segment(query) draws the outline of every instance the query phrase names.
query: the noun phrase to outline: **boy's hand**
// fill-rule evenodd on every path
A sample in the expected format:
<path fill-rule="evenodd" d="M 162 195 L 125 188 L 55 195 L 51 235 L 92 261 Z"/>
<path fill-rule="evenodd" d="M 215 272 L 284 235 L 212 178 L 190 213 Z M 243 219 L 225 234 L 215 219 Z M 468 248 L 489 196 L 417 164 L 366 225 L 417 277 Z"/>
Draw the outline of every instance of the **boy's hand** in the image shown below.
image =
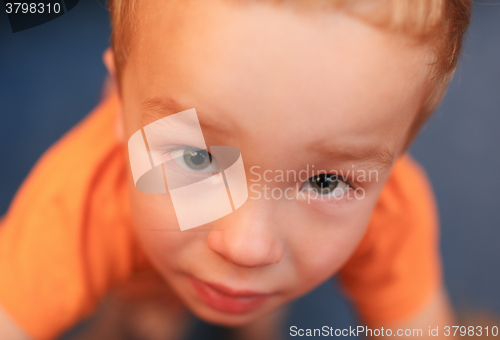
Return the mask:
<path fill-rule="evenodd" d="M 29 338 L 10 318 L 2 309 L 0 305 L 0 339 L 19 340 L 28 340 Z"/>
<path fill-rule="evenodd" d="M 422 331 L 421 335 L 409 336 L 404 336 L 401 338 L 410 339 L 429 339 L 431 338 L 435 340 L 443 339 L 452 340 L 456 339 L 451 333 L 450 336 L 445 336 L 445 327 L 448 326 L 450 327 L 458 325 L 453 313 L 453 310 L 450 304 L 447 295 L 446 290 L 443 286 L 432 299 L 430 299 L 426 306 L 421 309 L 418 313 L 411 318 L 401 322 L 385 324 L 379 323 L 369 323 L 368 327 L 374 329 L 380 329 L 384 326 L 384 329 L 392 329 L 392 334 L 396 334 L 397 330 L 400 329 L 406 330 L 421 329 Z M 429 336 L 429 327 L 434 330 L 437 326 L 439 331 L 438 336 Z M 372 338 L 376 338 L 374 335 Z"/>
<path fill-rule="evenodd" d="M 132 279 L 111 292 L 102 302 L 100 307 L 94 314 L 93 321 L 86 329 L 71 340 L 121 340 L 125 339 L 136 340 L 177 340 L 184 339 L 189 325 L 187 311 L 170 289 L 155 273 L 149 272 L 134 275 Z"/>
<path fill-rule="evenodd" d="M 285 305 L 274 310 L 267 314 L 256 321 L 244 326 L 232 330 L 232 335 L 231 339 L 238 340 L 285 340 L 282 334 L 283 324 L 288 311 L 288 305 Z"/>

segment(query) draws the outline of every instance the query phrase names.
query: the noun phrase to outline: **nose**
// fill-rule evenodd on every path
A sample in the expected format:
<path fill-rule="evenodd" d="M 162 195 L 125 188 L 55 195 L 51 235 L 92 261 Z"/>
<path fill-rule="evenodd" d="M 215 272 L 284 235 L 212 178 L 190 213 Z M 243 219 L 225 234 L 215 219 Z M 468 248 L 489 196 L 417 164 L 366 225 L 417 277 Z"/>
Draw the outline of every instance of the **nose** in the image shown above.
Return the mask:
<path fill-rule="evenodd" d="M 282 260 L 283 254 L 283 246 L 276 228 L 273 228 L 272 213 L 272 207 L 266 206 L 266 202 L 252 202 L 248 201 L 240 209 L 225 217 L 216 224 L 217 230 L 210 231 L 207 239 L 208 247 L 226 260 L 238 266 L 247 268 L 267 266 L 268 265 L 278 263 Z"/>

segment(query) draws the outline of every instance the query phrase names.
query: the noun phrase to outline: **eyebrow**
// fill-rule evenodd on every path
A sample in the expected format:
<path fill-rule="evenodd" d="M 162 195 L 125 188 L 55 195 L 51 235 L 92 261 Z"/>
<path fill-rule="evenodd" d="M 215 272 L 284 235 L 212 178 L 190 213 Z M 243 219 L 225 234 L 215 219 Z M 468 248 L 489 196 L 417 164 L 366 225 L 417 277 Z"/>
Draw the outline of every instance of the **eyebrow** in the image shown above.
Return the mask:
<path fill-rule="evenodd" d="M 221 131 L 224 130 L 220 123 L 213 119 L 212 120 L 210 115 L 203 115 L 203 118 L 199 116 L 200 110 L 192 106 L 188 106 L 179 102 L 171 97 L 168 96 L 164 97 L 155 97 L 145 100 L 141 104 L 141 123 L 143 127 L 153 122 L 177 113 L 195 108 L 201 126 L 205 129 L 209 129 Z"/>
<path fill-rule="evenodd" d="M 356 163 L 361 166 L 371 167 L 380 170 L 384 170 L 391 167 L 395 160 L 395 154 L 386 147 L 371 147 L 367 148 L 355 147 L 350 147 L 346 146 L 341 148 L 337 146 L 333 147 L 326 147 L 320 143 L 312 146 L 312 150 L 319 156 L 328 160 L 334 160 L 341 163 L 346 163 L 351 162 Z"/>
<path fill-rule="evenodd" d="M 143 101 L 141 105 L 142 110 L 141 113 L 141 119 L 143 126 L 176 113 L 184 111 L 190 108 L 180 104 L 179 102 L 170 97 L 161 98 L 157 97 L 154 97 Z"/>

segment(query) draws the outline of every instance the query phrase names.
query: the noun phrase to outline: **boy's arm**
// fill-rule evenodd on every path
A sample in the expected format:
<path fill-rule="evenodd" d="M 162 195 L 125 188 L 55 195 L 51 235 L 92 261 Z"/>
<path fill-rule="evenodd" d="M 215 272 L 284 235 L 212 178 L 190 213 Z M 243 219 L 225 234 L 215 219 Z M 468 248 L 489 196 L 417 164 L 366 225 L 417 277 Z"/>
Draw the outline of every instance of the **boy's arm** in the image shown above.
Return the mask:
<path fill-rule="evenodd" d="M 455 319 L 453 311 L 447 295 L 446 289 L 443 286 L 428 302 L 422 309 L 413 316 L 407 319 L 398 322 L 384 323 L 372 323 L 368 322 L 368 327 L 374 329 L 379 329 L 384 328 L 384 330 L 391 329 L 393 336 L 399 330 L 411 330 L 412 335 L 403 337 L 407 339 L 425 339 L 430 338 L 438 340 L 441 339 L 456 340 L 451 331 L 448 337 L 445 328 L 447 326 L 453 329 L 452 326 L 458 325 Z M 433 330 L 438 329 L 437 336 L 429 336 L 429 327 Z M 373 336 L 368 338 L 373 339 L 377 337 Z M 419 335 L 418 330 L 423 330 Z"/>
<path fill-rule="evenodd" d="M 4 218 L 0 222 L 0 309 L 4 309 L 0 316 L 0 340 L 20 339 L 13 323 L 31 338 L 43 340 L 53 339 L 82 319 L 90 315 L 108 290 L 129 278 L 134 270 L 140 253 L 130 225 L 126 182 L 123 174 L 126 162 L 122 148 L 115 134 L 118 97 L 114 95 L 105 98 L 97 108 L 48 150 L 40 158 L 15 195 Z"/>
<path fill-rule="evenodd" d="M 0 339 L 19 340 L 28 340 L 29 338 L 9 317 L 3 310 L 0 305 Z"/>

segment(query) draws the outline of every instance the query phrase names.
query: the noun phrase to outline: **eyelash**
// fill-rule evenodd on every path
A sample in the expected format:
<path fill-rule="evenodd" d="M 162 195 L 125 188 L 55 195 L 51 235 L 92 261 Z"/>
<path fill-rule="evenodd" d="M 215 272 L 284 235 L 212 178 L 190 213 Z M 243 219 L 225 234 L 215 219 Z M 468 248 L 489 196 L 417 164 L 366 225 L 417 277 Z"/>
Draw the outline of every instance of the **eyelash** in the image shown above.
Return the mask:
<path fill-rule="evenodd" d="M 356 190 L 355 186 L 354 186 L 347 180 L 342 179 L 337 175 L 325 173 L 310 177 L 307 181 L 303 182 L 301 186 L 301 191 L 305 191 L 307 189 L 303 188 L 308 185 L 312 187 L 307 190 L 309 193 L 313 192 L 323 201 L 334 201 L 335 203 L 339 203 L 339 201 L 343 200 L 346 193 L 351 190 Z M 329 190 L 332 190 L 325 195 L 321 192 L 318 192 L 318 188 L 313 188 L 314 183 L 318 184 L 321 181 L 319 190 L 325 190 L 322 184 L 329 181 L 330 179 L 330 183 L 335 183 L 335 187 Z M 345 188 L 340 188 L 339 186 L 345 185 Z M 334 193 L 337 191 L 337 194 Z"/>
<path fill-rule="evenodd" d="M 212 155 L 204 150 L 189 146 L 181 145 L 176 145 L 170 147 L 162 152 L 162 155 L 168 156 L 169 159 L 164 162 L 165 166 L 168 166 L 165 164 L 172 164 L 176 169 L 170 167 L 170 169 L 182 174 L 187 177 L 196 178 L 203 178 L 211 176 L 218 173 L 218 167 L 217 162 L 212 156 Z M 209 171 L 202 171 L 207 169 L 205 168 L 197 170 L 192 168 L 190 169 L 186 168 L 187 164 L 179 164 L 182 163 L 186 163 L 186 160 L 180 155 L 174 155 L 174 153 L 181 152 L 186 152 L 186 150 L 200 151 L 204 151 L 208 154 L 210 166 Z"/>

